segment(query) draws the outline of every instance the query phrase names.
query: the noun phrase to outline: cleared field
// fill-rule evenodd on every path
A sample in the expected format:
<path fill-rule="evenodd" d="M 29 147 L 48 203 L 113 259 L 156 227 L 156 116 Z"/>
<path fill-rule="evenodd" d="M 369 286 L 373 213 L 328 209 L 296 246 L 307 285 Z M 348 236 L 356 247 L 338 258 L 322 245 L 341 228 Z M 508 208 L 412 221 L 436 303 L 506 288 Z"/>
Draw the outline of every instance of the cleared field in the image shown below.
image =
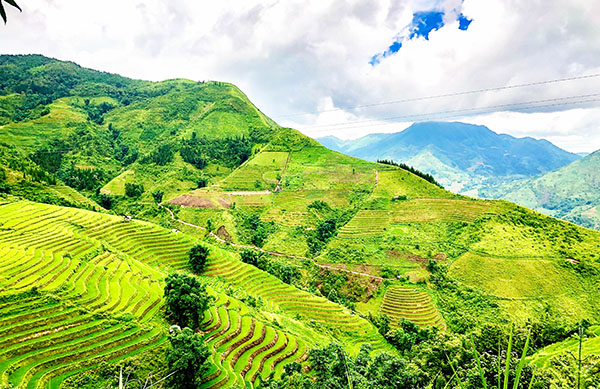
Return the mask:
<path fill-rule="evenodd" d="M 406 171 L 401 169 L 394 169 L 392 170 L 383 170 L 379 171 L 379 183 L 373 192 L 373 197 L 393 198 L 395 196 L 404 195 L 413 198 L 452 198 L 457 196 L 436 186 L 430 184 L 421 178 Z M 389 169 L 389 166 L 382 166 L 382 168 Z"/>
<path fill-rule="evenodd" d="M 418 222 L 472 222 L 478 217 L 485 213 L 497 211 L 497 204 L 490 201 L 451 199 L 413 199 L 415 200 L 399 201 L 393 202 L 392 208 L 391 219 L 395 223 Z"/>
<path fill-rule="evenodd" d="M 267 189 L 274 190 L 285 169 L 290 154 L 286 152 L 261 152 L 234 171 L 217 185 L 222 189 L 226 191 L 231 190 L 256 190 Z"/>
<path fill-rule="evenodd" d="M 502 258 L 466 253 L 453 263 L 450 268 L 450 275 L 460 281 L 487 294 L 500 298 L 500 304 L 510 306 L 512 302 L 516 303 L 530 301 L 537 302 L 531 308 L 540 307 L 546 304 L 562 314 L 565 318 L 578 317 L 593 319 L 597 314 L 597 308 L 593 305 L 595 287 L 585 284 L 569 269 L 560 265 L 559 260 L 521 257 Z M 509 309 L 510 314 L 518 319 L 521 315 L 525 318 L 526 311 Z"/>
<path fill-rule="evenodd" d="M 349 223 L 348 223 L 340 229 L 338 236 L 343 238 L 346 237 L 355 237 L 378 236 L 382 234 L 389 222 L 389 214 L 387 210 L 360 210 Z"/>
<path fill-rule="evenodd" d="M 561 342 L 550 345 L 536 352 L 530 359 L 532 363 L 538 367 L 543 367 L 548 366 L 551 359 L 566 353 L 572 353 L 572 355 L 577 355 L 579 346 L 579 341 L 578 337 L 574 336 Z M 589 328 L 585 333 L 582 345 L 582 357 L 585 358 L 590 355 L 600 355 L 600 326 L 595 325 Z"/>
<path fill-rule="evenodd" d="M 381 314 L 386 314 L 391 320 L 390 325 L 393 327 L 399 327 L 399 323 L 401 319 L 406 319 L 420 326 L 434 326 L 445 329 L 445 322 L 433 303 L 429 295 L 425 292 L 419 291 L 415 289 L 397 286 L 390 286 L 385 293 L 379 312 Z"/>

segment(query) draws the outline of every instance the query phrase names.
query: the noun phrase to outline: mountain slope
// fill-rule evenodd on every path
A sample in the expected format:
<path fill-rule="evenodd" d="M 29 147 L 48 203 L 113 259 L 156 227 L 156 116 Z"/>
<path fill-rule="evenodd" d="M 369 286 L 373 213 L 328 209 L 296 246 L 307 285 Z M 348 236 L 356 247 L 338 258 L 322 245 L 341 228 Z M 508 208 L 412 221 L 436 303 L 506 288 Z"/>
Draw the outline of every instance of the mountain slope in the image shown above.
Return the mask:
<path fill-rule="evenodd" d="M 544 140 L 537 140 L 530 138 L 515 138 L 509 135 L 497 134 L 485 127 L 457 122 L 426 122 L 413 124 L 402 132 L 390 134 L 371 134 L 353 141 L 343 141 L 330 137 L 317 139 L 326 146 L 357 157 L 369 160 L 387 159 L 412 163 L 417 168 L 432 174 L 448 188 L 459 182 L 472 181 L 470 187 L 484 179 L 520 176 L 529 177 L 561 167 L 578 159 L 577 155 L 565 151 Z M 436 161 L 431 162 L 429 156 L 435 157 Z"/>
<path fill-rule="evenodd" d="M 141 81 L 83 68 L 73 63 L 60 61 L 40 56 L 4 56 L 0 57 L 0 73 L 3 81 L 0 87 L 0 143 L 14 147 L 62 180 L 79 190 L 92 191 L 100 184 L 106 184 L 116 177 L 121 176 L 115 184 L 106 187 L 105 193 L 124 195 L 125 177 L 136 177 L 136 181 L 146 185 L 143 198 L 150 200 L 152 191 L 160 190 L 168 196 L 195 187 L 200 179 L 209 180 L 215 176 L 221 176 L 247 159 L 254 145 L 262 142 L 277 126 L 257 109 L 238 88 L 230 84 L 218 82 L 195 82 L 187 80 L 171 80 L 160 82 Z M 77 182 L 66 182 L 74 176 L 78 177 Z M 210 147 L 219 138 L 222 144 Z M 159 183 L 156 176 L 163 178 Z"/>
<path fill-rule="evenodd" d="M 588 227 L 598 229 L 600 228 L 600 150 L 557 170 L 546 173 L 538 177 L 519 181 L 483 191 L 482 195 L 491 198 L 501 198 L 518 203 L 546 214 L 563 219 Z"/>

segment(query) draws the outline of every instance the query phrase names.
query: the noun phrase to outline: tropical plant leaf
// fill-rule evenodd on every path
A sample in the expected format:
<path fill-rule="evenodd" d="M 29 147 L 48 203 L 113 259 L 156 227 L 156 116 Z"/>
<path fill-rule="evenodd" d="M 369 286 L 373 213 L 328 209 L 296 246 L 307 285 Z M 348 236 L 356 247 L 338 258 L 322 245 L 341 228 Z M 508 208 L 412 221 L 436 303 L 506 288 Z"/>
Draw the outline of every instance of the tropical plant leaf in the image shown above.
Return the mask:
<path fill-rule="evenodd" d="M 22 10 L 14 0 L 3 0 L 7 3 L 18 9 L 18 10 L 22 12 Z"/>
<path fill-rule="evenodd" d="M 508 389 L 509 380 L 510 366 L 510 365 L 512 346 L 513 337 L 514 325 L 513 325 L 510 332 L 508 345 L 506 355 L 504 378 L 503 389 Z"/>
<path fill-rule="evenodd" d="M 465 389 L 464 388 L 463 384 L 454 366 L 447 355 L 446 356 L 446 357 L 449 363 L 451 368 L 454 373 L 454 376 L 456 376 L 459 386 L 461 389 Z"/>
<path fill-rule="evenodd" d="M 471 340 L 475 356 L 477 367 L 481 378 L 481 382 L 483 386 L 484 389 L 487 389 L 487 383 L 485 377 L 483 368 L 482 368 L 479 354 L 475 346 L 475 342 L 474 341 L 473 336 L 471 336 Z"/>
<path fill-rule="evenodd" d="M 514 382 L 513 389 L 517 389 L 521 376 L 522 370 L 524 366 L 527 352 L 528 350 L 530 339 L 531 331 L 529 331 L 526 340 L 522 355 L 520 360 L 515 374 L 515 378 Z"/>
<path fill-rule="evenodd" d="M 6 12 L 5 11 L 2 2 L 2 0 L 0 0 L 0 15 L 2 18 L 5 24 L 6 24 L 7 20 Z"/>

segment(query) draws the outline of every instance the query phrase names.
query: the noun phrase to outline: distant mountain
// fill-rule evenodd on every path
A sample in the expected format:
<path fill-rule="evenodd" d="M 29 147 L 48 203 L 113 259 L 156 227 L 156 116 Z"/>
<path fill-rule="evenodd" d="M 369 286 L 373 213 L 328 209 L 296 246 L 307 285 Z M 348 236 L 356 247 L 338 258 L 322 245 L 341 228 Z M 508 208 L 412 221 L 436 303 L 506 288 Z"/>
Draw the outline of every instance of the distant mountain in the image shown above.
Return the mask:
<path fill-rule="evenodd" d="M 488 184 L 502 181 L 531 177 L 557 169 L 579 159 L 579 156 L 559 148 L 547 141 L 530 138 L 516 138 L 510 135 L 498 134 L 483 126 L 454 122 L 425 122 L 413 124 L 402 132 L 387 134 L 371 134 L 356 140 L 345 141 L 332 136 L 316 139 L 322 144 L 337 151 L 368 160 L 389 159 L 410 164 L 421 170 L 433 174 L 436 179 L 451 190 L 476 195 L 479 188 Z"/>
<path fill-rule="evenodd" d="M 591 228 L 600 229 L 600 150 L 557 170 L 546 173 L 538 177 L 522 180 L 481 191 L 482 196 L 492 198 L 500 198 L 515 202 L 549 215 L 560 218 Z"/>

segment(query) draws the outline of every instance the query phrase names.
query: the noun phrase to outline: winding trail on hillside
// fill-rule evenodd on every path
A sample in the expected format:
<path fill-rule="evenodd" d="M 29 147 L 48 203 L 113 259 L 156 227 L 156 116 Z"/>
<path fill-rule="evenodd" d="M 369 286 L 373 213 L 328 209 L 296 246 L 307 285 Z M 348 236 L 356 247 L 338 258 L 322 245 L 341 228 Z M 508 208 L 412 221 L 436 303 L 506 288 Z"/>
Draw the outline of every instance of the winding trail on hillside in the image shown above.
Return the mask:
<path fill-rule="evenodd" d="M 219 242 L 233 246 L 238 248 L 247 249 L 258 251 L 274 256 L 284 257 L 302 260 L 307 260 L 316 266 L 323 269 L 343 272 L 371 278 L 382 281 L 386 279 L 382 277 L 360 272 L 338 268 L 334 266 L 326 265 L 317 263 L 315 260 L 307 257 L 287 254 L 265 250 L 259 247 L 251 245 L 246 245 L 228 242 L 215 234 L 211 231 L 209 231 L 209 235 Z M 159 203 L 160 207 L 167 210 L 171 216 L 171 219 L 184 225 L 194 228 L 206 231 L 206 227 L 199 226 L 176 218 L 172 210 Z"/>

